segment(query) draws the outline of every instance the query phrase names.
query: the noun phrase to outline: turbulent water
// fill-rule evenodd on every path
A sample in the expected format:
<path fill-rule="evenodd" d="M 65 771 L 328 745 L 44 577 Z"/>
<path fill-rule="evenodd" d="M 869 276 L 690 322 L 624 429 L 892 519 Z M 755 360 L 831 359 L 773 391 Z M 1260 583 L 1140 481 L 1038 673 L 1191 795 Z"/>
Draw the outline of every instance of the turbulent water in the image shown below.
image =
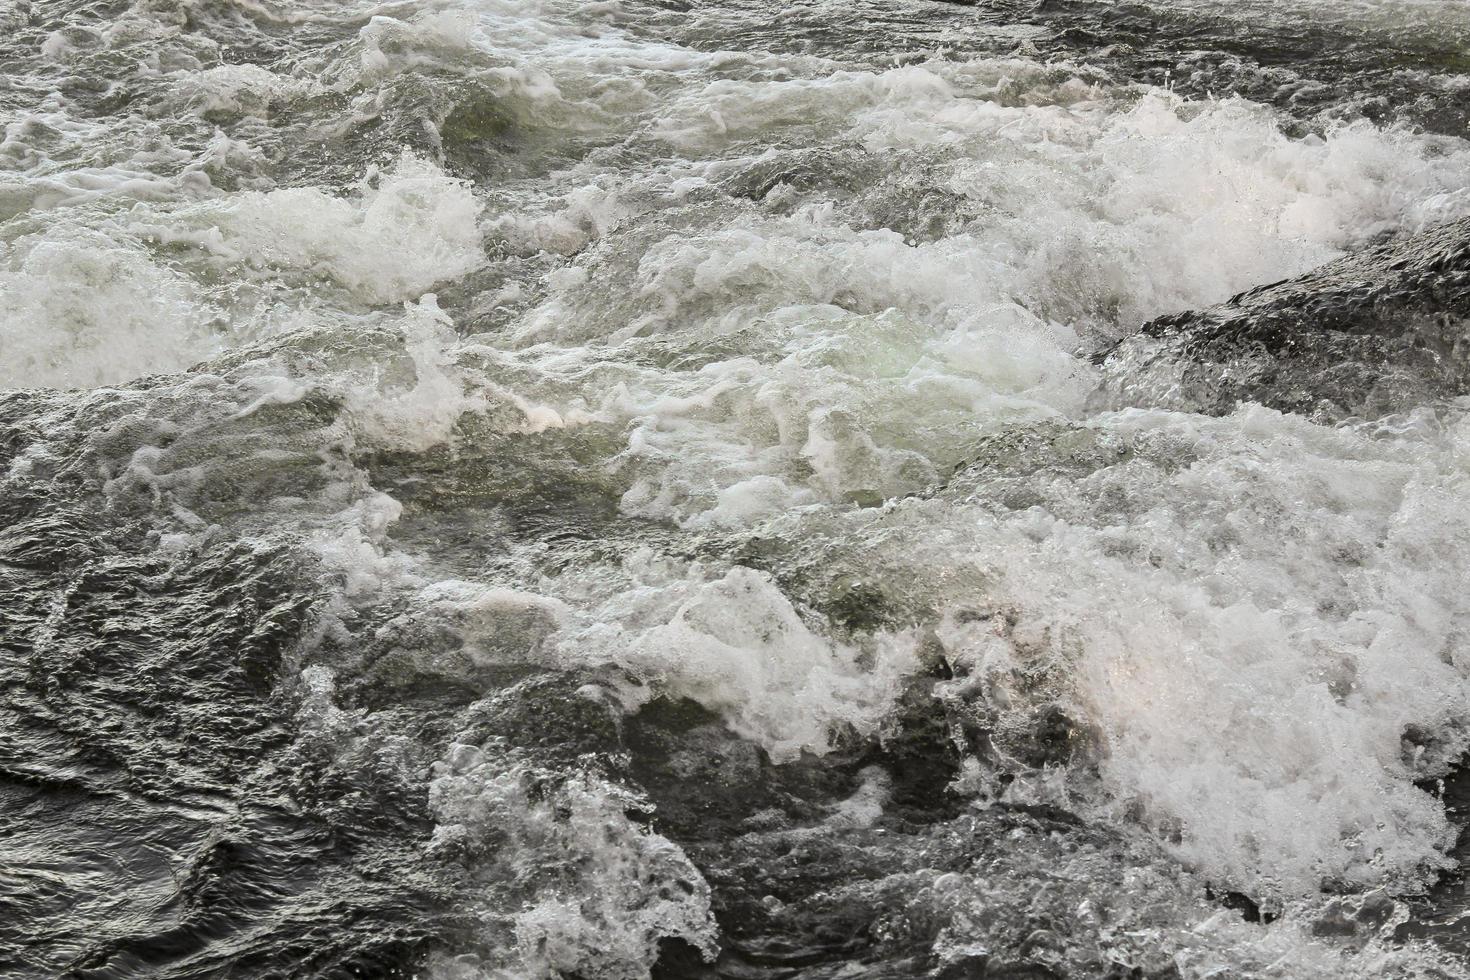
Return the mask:
<path fill-rule="evenodd" d="M 1470 6 L 1459 0 L 844 0 L 297 0 L 9 0 L 0 7 L 0 973 L 9 978 L 412 977 L 430 979 L 1470 978 L 1470 912 L 1459 833 L 1470 799 Z"/>

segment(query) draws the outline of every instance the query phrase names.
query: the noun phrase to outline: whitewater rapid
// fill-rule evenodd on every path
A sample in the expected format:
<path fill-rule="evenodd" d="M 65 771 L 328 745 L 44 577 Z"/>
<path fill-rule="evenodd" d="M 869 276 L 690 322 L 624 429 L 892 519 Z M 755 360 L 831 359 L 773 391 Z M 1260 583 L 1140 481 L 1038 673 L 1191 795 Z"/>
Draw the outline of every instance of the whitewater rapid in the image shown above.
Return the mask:
<path fill-rule="evenodd" d="M 1260 349 L 1217 369 L 1240 397 L 1205 398 L 1188 357 L 1139 327 L 1470 216 L 1470 147 L 1455 107 L 1470 96 L 1470 13 L 1454 0 L 1139 4 L 736 3 L 528 0 L 56 3 L 0 5 L 0 392 L 4 677 L 0 873 L 8 876 L 0 961 L 19 976 L 748 977 L 1468 977 L 1453 786 L 1470 740 L 1470 400 L 1367 357 L 1346 382 L 1280 391 Z M 1253 42 L 1321 51 L 1322 62 L 1250 61 Z M 1149 22 L 1169 56 L 1109 36 Z M 1432 355 L 1461 372 L 1463 343 Z"/>

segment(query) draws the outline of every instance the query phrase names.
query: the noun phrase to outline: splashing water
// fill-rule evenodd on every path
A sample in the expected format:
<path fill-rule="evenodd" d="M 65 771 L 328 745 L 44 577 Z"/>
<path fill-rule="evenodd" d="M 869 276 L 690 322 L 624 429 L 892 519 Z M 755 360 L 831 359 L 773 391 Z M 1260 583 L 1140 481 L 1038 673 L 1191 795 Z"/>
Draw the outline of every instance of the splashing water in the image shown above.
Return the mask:
<path fill-rule="evenodd" d="M 732 2 L 80 3 L 3 7 L 0 154 L 0 593 L 6 600 L 0 752 L 0 965 L 18 977 L 410 976 L 452 978 L 1468 977 L 1459 837 L 1469 744 L 1470 379 L 1470 150 L 1456 106 L 1470 83 L 1470 19 L 1449 0 L 1217 4 Z"/>

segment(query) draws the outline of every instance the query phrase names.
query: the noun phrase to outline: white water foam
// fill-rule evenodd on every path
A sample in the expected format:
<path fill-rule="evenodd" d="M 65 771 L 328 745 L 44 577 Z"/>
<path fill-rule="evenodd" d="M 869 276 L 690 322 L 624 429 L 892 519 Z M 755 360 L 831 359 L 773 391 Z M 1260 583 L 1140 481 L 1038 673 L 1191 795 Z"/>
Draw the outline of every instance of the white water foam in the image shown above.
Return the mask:
<path fill-rule="evenodd" d="M 485 890 L 484 927 L 491 952 L 438 958 L 432 975 L 447 980 L 542 980 L 573 974 L 595 980 L 616 980 L 647 975 L 658 957 L 658 942 L 665 937 L 679 937 L 712 958 L 717 948 L 708 885 L 678 847 L 630 819 L 628 813 L 648 809 L 635 794 L 591 774 L 573 776 L 547 788 L 554 775 L 496 761 L 494 752 L 459 744 L 436 768 L 429 796 L 439 824 L 432 847 L 478 856 L 477 875 Z"/>

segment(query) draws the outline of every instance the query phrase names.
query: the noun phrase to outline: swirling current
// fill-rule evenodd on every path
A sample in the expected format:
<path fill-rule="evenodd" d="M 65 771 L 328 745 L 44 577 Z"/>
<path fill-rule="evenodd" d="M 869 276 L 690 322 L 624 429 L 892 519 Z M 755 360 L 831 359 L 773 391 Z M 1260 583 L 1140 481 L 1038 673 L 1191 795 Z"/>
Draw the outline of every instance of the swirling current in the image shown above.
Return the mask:
<path fill-rule="evenodd" d="M 1470 979 L 1470 522 L 1470 4 L 1437 0 L 2 0 L 0 31 L 0 976 L 20 978 L 421 978 L 425 980 Z"/>

